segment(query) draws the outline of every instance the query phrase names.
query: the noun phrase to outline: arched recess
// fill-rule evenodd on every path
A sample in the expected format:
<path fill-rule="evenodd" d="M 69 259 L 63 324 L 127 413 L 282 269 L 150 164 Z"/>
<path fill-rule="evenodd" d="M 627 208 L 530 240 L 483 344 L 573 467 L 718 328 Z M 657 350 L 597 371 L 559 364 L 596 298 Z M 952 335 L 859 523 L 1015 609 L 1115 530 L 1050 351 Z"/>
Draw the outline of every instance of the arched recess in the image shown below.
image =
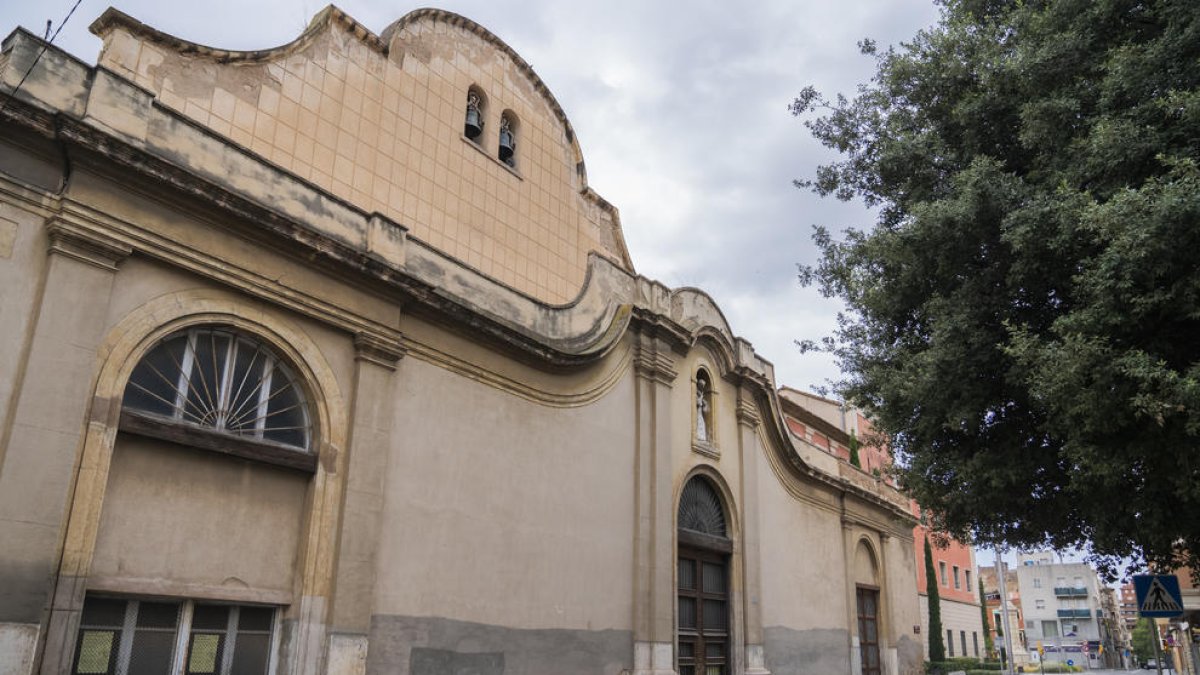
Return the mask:
<path fill-rule="evenodd" d="M 862 675 L 881 675 L 881 647 L 883 628 L 878 558 L 871 541 L 865 537 L 861 537 L 855 548 L 853 573 L 855 584 L 857 627 L 856 626 Z"/>
<path fill-rule="evenodd" d="M 341 487 L 340 479 L 348 423 L 342 396 L 333 371 L 318 347 L 301 329 L 275 311 L 218 290 L 193 290 L 161 296 L 131 311 L 112 330 L 97 350 L 98 368 L 68 520 L 55 603 L 48 633 L 47 662 L 67 665 L 73 661 L 86 596 L 152 597 L 177 602 L 184 617 L 207 601 L 275 606 L 277 618 L 294 620 L 301 636 L 324 620 L 320 609 L 315 616 L 311 607 L 323 607 L 332 582 L 332 553 Z M 310 436 L 305 446 L 315 459 L 309 469 L 283 479 L 300 488 L 294 503 L 294 540 L 286 552 L 292 575 L 288 588 L 262 590 L 234 575 L 213 584 L 199 583 L 168 573 L 152 579 L 100 575 L 95 567 L 97 546 L 105 519 L 106 497 L 111 496 L 115 450 L 131 444 L 121 431 L 122 401 L 131 373 L 144 357 L 168 338 L 198 326 L 217 326 L 258 339 L 288 365 L 290 374 L 301 389 L 310 415 Z M 163 454 L 160 464 L 175 461 L 194 462 L 201 452 L 176 444 Z M 244 469 L 257 477 L 272 473 L 281 475 L 293 470 L 251 461 Z M 110 552 L 127 542 L 104 542 Z M 137 602 L 129 602 L 129 612 L 137 612 Z M 228 616 L 238 617 L 235 604 Z M 141 457 L 154 456 L 140 448 Z"/>
<path fill-rule="evenodd" d="M 724 675 L 731 673 L 742 636 L 737 629 L 742 619 L 739 598 L 740 585 L 736 583 L 740 570 L 737 560 L 735 525 L 728 491 L 718 477 L 705 470 L 698 470 L 685 480 L 678 502 L 677 515 L 676 668 L 680 675 Z"/>

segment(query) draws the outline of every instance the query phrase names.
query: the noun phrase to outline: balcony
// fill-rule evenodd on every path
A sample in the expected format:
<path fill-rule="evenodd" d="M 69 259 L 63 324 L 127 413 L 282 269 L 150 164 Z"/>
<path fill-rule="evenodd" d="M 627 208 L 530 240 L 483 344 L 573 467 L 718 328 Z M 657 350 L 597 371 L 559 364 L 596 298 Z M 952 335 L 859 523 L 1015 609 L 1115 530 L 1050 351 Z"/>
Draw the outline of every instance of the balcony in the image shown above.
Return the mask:
<path fill-rule="evenodd" d="M 1057 609 L 1057 616 L 1060 618 L 1091 619 L 1091 611 L 1087 609 Z"/>
<path fill-rule="evenodd" d="M 1087 597 L 1087 589 L 1082 587 L 1055 587 L 1054 592 L 1056 597 Z"/>

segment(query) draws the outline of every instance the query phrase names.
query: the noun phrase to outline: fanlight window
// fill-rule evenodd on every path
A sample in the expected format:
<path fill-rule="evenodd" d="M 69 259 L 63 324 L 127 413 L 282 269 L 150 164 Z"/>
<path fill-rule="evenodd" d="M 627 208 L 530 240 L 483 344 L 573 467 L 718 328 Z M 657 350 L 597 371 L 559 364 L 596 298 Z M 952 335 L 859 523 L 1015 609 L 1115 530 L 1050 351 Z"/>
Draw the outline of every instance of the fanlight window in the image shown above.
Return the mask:
<path fill-rule="evenodd" d="M 686 485 L 681 496 L 678 515 L 678 529 L 724 538 L 728 536 L 724 509 L 719 495 L 708 481 L 699 477 L 694 477 Z"/>
<path fill-rule="evenodd" d="M 311 424 L 304 394 L 290 370 L 273 352 L 260 342 L 228 328 L 216 327 L 198 327 L 174 334 L 156 345 L 136 366 L 125 390 L 123 409 L 249 438 L 268 441 L 305 449 L 309 447 Z"/>

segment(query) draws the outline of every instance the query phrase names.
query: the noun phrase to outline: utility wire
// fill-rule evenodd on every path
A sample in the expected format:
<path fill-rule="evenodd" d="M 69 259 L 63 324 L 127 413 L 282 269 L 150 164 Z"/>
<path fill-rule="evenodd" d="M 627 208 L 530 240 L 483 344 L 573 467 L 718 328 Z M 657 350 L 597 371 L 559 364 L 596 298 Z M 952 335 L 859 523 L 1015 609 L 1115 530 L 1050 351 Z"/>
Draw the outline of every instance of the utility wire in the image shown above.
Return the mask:
<path fill-rule="evenodd" d="M 0 112 L 3 112 L 9 100 L 15 98 L 17 94 L 40 60 L 48 48 L 54 41 L 83 0 L 77 0 L 57 28 L 52 36 L 45 42 L 32 63 L 19 82 L 6 99 L 0 102 Z M 47 35 L 49 32 L 49 21 L 47 27 Z"/>

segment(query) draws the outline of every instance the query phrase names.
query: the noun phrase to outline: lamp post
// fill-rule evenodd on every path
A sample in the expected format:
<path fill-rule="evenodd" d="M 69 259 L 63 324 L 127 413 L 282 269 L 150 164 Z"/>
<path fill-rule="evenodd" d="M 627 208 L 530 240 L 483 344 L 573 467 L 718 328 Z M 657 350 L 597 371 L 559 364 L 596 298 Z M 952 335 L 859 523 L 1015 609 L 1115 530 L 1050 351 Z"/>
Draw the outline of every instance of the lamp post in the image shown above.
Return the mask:
<path fill-rule="evenodd" d="M 1000 595 L 1001 614 L 1004 636 L 1004 647 L 1008 656 L 1005 667 L 1005 672 L 1011 675 L 1015 672 L 1013 664 L 1013 651 L 1008 609 L 1008 597 L 1006 587 L 1005 573 L 1000 551 L 997 547 L 995 551 L 996 565 Z"/>

